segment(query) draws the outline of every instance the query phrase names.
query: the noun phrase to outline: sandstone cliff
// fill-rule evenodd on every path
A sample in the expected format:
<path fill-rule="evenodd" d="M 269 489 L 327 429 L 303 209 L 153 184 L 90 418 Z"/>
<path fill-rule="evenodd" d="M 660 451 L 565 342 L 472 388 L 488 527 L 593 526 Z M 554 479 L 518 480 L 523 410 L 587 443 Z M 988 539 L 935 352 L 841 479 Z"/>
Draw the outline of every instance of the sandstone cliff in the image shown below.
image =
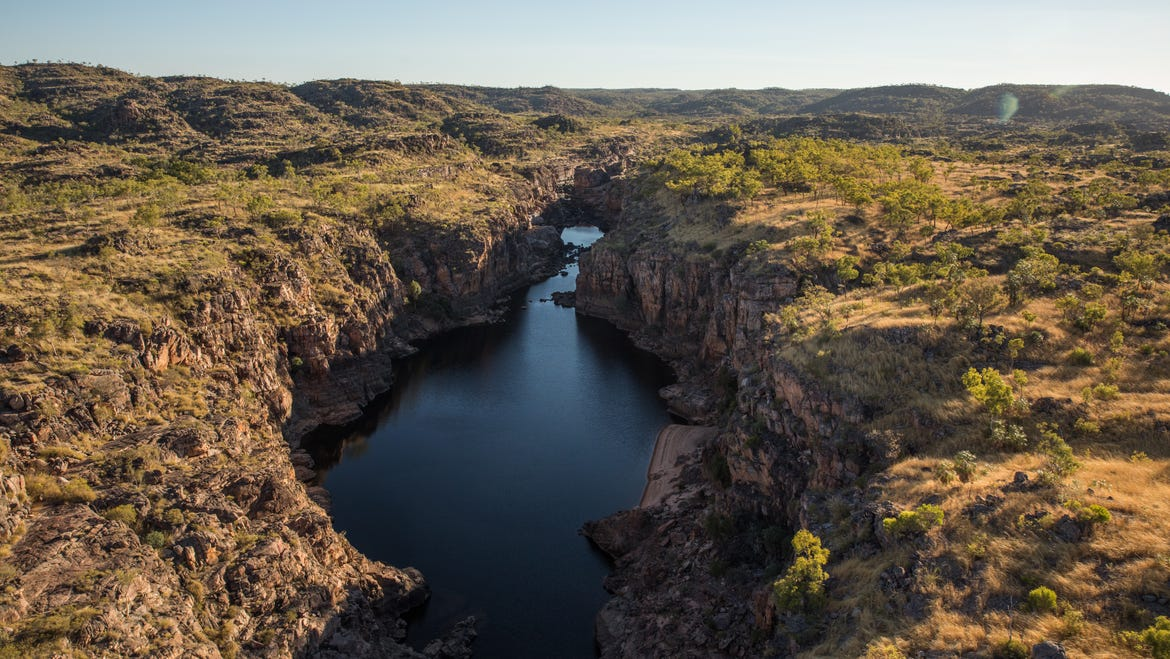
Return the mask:
<path fill-rule="evenodd" d="M 761 267 L 751 259 L 721 261 L 645 235 L 635 241 L 619 230 L 582 257 L 577 293 L 579 312 L 603 317 L 628 330 L 640 345 L 671 361 L 682 381 L 662 392 L 676 414 L 698 422 L 719 424 L 718 440 L 709 450 L 691 455 L 674 492 L 662 504 L 589 523 L 584 531 L 616 560 L 615 572 L 605 585 L 614 596 L 598 616 L 597 630 L 602 656 L 756 656 L 770 646 L 768 634 L 775 616 L 760 559 L 769 553 L 733 529 L 793 529 L 821 523 L 825 508 L 819 492 L 846 491 L 845 505 L 855 507 L 861 532 L 873 526 L 874 513 L 865 514 L 863 501 L 847 490 L 866 468 L 884 460 L 883 447 L 857 429 L 864 415 L 859 405 L 836 399 L 776 354 L 765 330 L 765 316 L 799 294 L 798 276 L 781 266 Z"/>
<path fill-rule="evenodd" d="M 52 247 L 40 281 L 21 260 L 43 247 L 40 234 L 13 238 L 12 280 L 0 302 L 0 329 L 11 343 L 0 351 L 0 639 L 18 653 L 80 652 L 101 656 L 423 656 L 405 645 L 404 612 L 427 599 L 427 585 L 418 571 L 368 561 L 331 527 L 325 492 L 305 485 L 314 475 L 312 459 L 297 447 L 304 434 L 322 424 L 344 424 L 392 383 L 394 358 L 411 352 L 410 343 L 452 326 L 491 321 L 495 304 L 507 293 L 559 268 L 564 249 L 555 226 L 534 226 L 533 220 L 575 205 L 572 194 L 605 196 L 603 180 L 574 183 L 575 173 L 617 167 L 632 145 L 619 143 L 516 166 L 516 174 L 494 170 L 447 136 L 421 134 L 400 116 L 413 102 L 443 113 L 431 94 L 406 95 L 394 85 L 374 90 L 400 104 L 378 110 L 407 133 L 393 139 L 349 133 L 332 147 L 287 142 L 272 162 L 272 136 L 304 139 L 305 132 L 264 132 L 272 116 L 328 126 L 335 120 L 266 85 L 224 85 L 217 81 L 140 79 L 105 70 L 53 65 L 20 70 L 13 90 L 34 107 L 47 93 L 67 100 L 29 121 L 53 121 L 61 135 L 118 143 L 141 138 L 207 141 L 205 151 L 223 163 L 184 161 L 161 174 L 158 161 L 63 138 L 3 171 L 32 172 L 13 185 L 40 192 L 40 185 L 86 187 L 94 153 L 118 163 L 96 175 L 116 189 L 112 203 L 84 196 L 63 209 L 59 197 L 4 208 L 5 232 L 44 213 L 62 213 L 69 248 Z M 356 185 L 335 164 L 347 155 L 400 187 L 362 206 L 346 201 Z M 427 656 L 464 656 L 475 631 L 471 620 L 424 650 Z M 114 106 L 111 122 L 71 123 L 92 118 L 82 97 Z M 171 187 L 164 209 L 150 195 L 156 173 Z M 43 136 L 18 126 L 5 135 L 22 146 Z M 292 167 L 322 167 L 290 179 Z M 73 214 L 102 220 L 78 225 Z M 440 208 L 453 195 L 464 206 Z M 70 286 L 96 291 L 89 300 Z M 159 132 L 159 121 L 183 130 Z M 137 148 L 158 154 L 155 142 Z"/>
<path fill-rule="evenodd" d="M 125 367 L 54 380 L 34 395 L 5 394 L 0 416 L 17 462 L 44 460 L 45 447 L 68 446 L 73 435 L 117 437 L 92 453 L 69 448 L 49 459 L 52 475 L 35 496 L 61 502 L 32 508 L 20 475 L 3 476 L 3 526 L 17 571 L 8 584 L 12 596 L 0 613 L 5 624 L 39 616 L 69 629 L 75 642 L 91 651 L 121 655 L 212 656 L 239 651 L 260 657 L 336 652 L 339 656 L 414 656 L 414 652 L 393 642 L 406 632 L 397 616 L 427 598 L 421 574 L 368 561 L 332 529 L 329 517 L 300 482 L 313 476 L 308 455 L 288 451 L 306 431 L 324 423 L 343 423 L 357 416 L 365 402 L 391 385 L 392 357 L 408 350 L 407 342 L 456 323 L 475 322 L 498 296 L 558 264 L 560 242 L 553 228 L 533 228 L 519 218 L 505 222 L 479 242 L 438 243 L 405 266 L 438 299 L 449 301 L 450 314 L 416 313 L 404 295 L 404 286 L 382 247 L 362 233 L 290 235 L 291 248 L 318 262 L 346 263 L 346 276 L 330 280 L 351 290 L 354 304 L 338 311 L 320 307 L 302 261 L 277 250 L 256 255 L 264 270 L 255 278 L 229 273 L 222 278 L 189 282 L 189 291 L 202 300 L 184 317 L 162 321 L 149 332 L 128 319 L 88 319 L 84 331 L 99 346 L 125 355 Z M 167 406 L 168 378 L 209 378 L 213 389 L 194 393 L 218 412 L 184 420 L 140 422 L 141 410 Z M 280 327 L 263 310 L 279 304 L 298 309 L 297 317 Z M 46 496 L 44 489 L 73 487 L 79 495 Z M 18 644 L 38 640 L 27 630 L 16 637 Z M 551 199 L 534 193 L 533 205 Z"/>

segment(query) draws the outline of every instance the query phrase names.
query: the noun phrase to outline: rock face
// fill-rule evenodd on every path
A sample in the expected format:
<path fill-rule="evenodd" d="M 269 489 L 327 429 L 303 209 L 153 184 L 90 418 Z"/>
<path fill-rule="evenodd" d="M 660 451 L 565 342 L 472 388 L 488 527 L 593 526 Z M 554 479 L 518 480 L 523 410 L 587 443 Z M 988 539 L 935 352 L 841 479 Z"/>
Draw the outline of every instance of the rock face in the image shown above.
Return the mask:
<path fill-rule="evenodd" d="M 777 622 L 768 594 L 753 593 L 766 581 L 762 574 L 719 574 L 722 556 L 754 551 L 735 538 L 718 539 L 720 524 L 698 521 L 746 515 L 762 523 L 798 528 L 815 524 L 824 507 L 810 492 L 849 486 L 869 464 L 882 460 L 890 447 L 853 429 L 864 413 L 856 404 L 834 400 L 770 350 L 763 334 L 765 314 L 798 293 L 797 277 L 784 270 L 760 271 L 743 262 L 730 266 L 709 258 L 689 258 L 677 249 L 647 241 L 626 244 L 619 238 L 613 245 L 604 239 L 581 259 L 576 306 L 581 313 L 604 317 L 630 332 L 638 344 L 670 360 L 682 382 L 661 392 L 678 414 L 701 424 L 723 419 L 716 444 L 704 453 L 709 475 L 704 478 L 696 461 L 684 468 L 682 480 L 651 509 L 621 514 L 589 524 L 584 532 L 615 558 L 615 573 L 606 583 L 614 597 L 597 618 L 597 637 L 603 656 L 744 656 L 791 651 L 752 640 L 754 628 L 769 633 Z M 806 627 L 799 619 L 783 623 L 795 635 Z M 873 526 L 872 516 L 858 512 L 860 526 Z M 711 492 L 711 475 L 726 488 Z M 710 474 L 713 464 L 725 465 L 723 473 Z M 653 519 L 631 527 L 631 519 Z M 664 609 L 679 613 L 664 618 Z"/>
<path fill-rule="evenodd" d="M 256 244 L 247 261 L 248 275 L 187 279 L 181 287 L 197 301 L 180 317 L 155 319 L 151 328 L 128 318 L 87 318 L 85 335 L 123 357 L 125 367 L 51 379 L 36 395 L 0 386 L 0 448 L 11 448 L 11 462 L 0 455 L 0 543 L 10 546 L 17 577 L 0 576 L 10 595 L 0 610 L 0 639 L 18 620 L 63 626 L 62 643 L 105 655 L 195 656 L 466 657 L 474 635 L 474 621 L 465 622 L 420 653 L 405 646 L 402 613 L 426 600 L 428 589 L 419 572 L 369 561 L 333 530 L 320 491 L 311 496 L 302 481 L 312 476 L 312 465 L 289 454 L 312 427 L 351 421 L 371 398 L 391 386 L 392 360 L 411 351 L 409 342 L 446 328 L 487 318 L 488 307 L 513 288 L 556 273 L 563 248 L 556 228 L 532 225 L 529 219 L 559 201 L 573 167 L 537 171 L 514 213 L 491 220 L 478 232 L 404 238 L 397 244 L 358 229 L 326 233 L 302 227 L 281 235 L 288 249 Z M 133 418 L 173 404 L 206 405 L 214 412 L 144 426 Z M 304 264 L 312 261 L 346 297 L 345 305 L 327 305 Z M 38 461 L 57 475 L 39 478 L 34 489 L 4 465 Z M 103 439 L 93 454 L 67 450 L 45 453 L 41 447 L 67 446 L 80 434 Z M 183 393 L 184 376 L 212 383 L 207 389 Z M 19 634 L 11 639 L 17 647 L 34 646 L 40 637 Z M 4 363 L 23 361 L 25 355 L 16 347 L 4 349 Z M 270 308 L 289 310 L 284 323 L 273 322 Z M 135 107 L 125 106 L 118 121 L 134 121 Z M 113 239 L 103 249 L 120 249 Z"/>

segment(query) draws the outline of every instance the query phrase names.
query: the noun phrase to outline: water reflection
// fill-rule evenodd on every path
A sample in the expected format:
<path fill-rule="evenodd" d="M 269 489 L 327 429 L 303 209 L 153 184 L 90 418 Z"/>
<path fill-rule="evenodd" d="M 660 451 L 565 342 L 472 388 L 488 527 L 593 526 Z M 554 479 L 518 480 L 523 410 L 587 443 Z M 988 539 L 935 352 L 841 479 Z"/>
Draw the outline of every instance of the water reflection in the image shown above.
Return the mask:
<path fill-rule="evenodd" d="M 332 465 L 321 477 L 332 495 L 335 526 L 368 556 L 392 564 L 419 567 L 433 588 L 432 600 L 412 626 L 411 641 L 419 645 L 468 614 L 481 618 L 475 652 L 482 656 L 593 657 L 592 620 L 606 596 L 600 585 L 608 566 L 577 532 L 581 523 L 637 503 L 655 434 L 670 420 L 655 391 L 670 381 L 670 371 L 653 356 L 638 350 L 613 326 L 539 300 L 575 286 L 576 266 L 567 277 L 555 277 L 518 294 L 505 324 L 457 330 L 424 344 L 419 353 L 397 364 L 394 387 L 360 423 L 312 446 L 319 465 Z M 599 234 L 593 228 L 565 230 L 564 240 L 585 245 Z"/>

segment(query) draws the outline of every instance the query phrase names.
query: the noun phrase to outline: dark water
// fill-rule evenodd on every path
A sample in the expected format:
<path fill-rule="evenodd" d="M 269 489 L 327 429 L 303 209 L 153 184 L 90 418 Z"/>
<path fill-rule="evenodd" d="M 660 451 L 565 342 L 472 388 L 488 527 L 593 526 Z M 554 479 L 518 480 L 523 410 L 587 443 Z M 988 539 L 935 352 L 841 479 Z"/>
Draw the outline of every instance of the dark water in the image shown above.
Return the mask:
<path fill-rule="evenodd" d="M 410 642 L 418 647 L 467 615 L 477 615 L 479 636 L 474 645 L 477 657 L 594 657 L 593 617 L 607 597 L 600 584 L 608 569 L 604 558 L 577 532 L 584 521 L 637 505 L 657 431 L 670 420 L 655 391 L 671 381 L 668 367 L 635 347 L 611 325 L 541 301 L 557 290 L 573 290 L 576 266 L 570 268 L 570 277 L 555 277 L 519 295 L 505 324 L 458 330 L 425 344 L 420 353 L 400 364 L 394 387 L 362 429 L 331 450 L 338 463 L 324 473 L 323 482 L 333 496 L 333 521 L 366 556 L 394 565 L 419 567 L 432 587 L 432 601 L 412 621 Z M 565 241 L 585 245 L 601 235 L 592 227 L 565 229 Z M 318 444 L 316 458 L 328 460 L 329 447 Z"/>

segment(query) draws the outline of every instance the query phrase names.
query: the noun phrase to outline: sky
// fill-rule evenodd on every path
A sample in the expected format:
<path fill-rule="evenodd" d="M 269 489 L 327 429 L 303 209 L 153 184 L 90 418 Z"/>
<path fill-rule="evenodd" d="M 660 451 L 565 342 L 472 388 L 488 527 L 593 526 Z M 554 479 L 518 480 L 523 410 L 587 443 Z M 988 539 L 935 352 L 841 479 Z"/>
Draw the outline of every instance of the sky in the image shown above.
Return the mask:
<path fill-rule="evenodd" d="M 1114 83 L 1170 91 L 1170 3 L 1165 0 L 806 0 L 612 1 L 570 2 L 431 0 L 427 2 L 336 0 L 329 2 L 254 0 L 183 2 L 112 0 L 5 0 L 0 12 L 0 62 L 65 61 L 101 64 L 143 75 L 195 75 L 292 83 L 340 77 L 512 87 L 552 85 L 571 88 L 848 88 L 919 82 L 971 89 L 1004 82 L 1056 84 Z"/>

